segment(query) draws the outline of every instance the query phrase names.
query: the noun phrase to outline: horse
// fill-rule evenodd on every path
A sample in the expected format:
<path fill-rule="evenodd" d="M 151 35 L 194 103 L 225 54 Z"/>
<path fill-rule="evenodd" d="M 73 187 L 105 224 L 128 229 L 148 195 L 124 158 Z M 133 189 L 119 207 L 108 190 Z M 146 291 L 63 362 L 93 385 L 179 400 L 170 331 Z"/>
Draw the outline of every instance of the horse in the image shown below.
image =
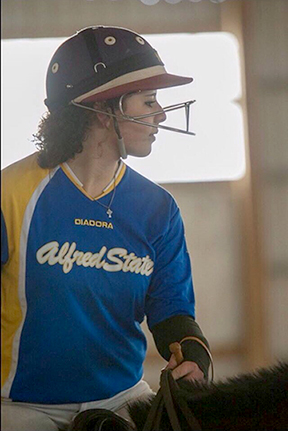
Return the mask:
<path fill-rule="evenodd" d="M 268 368 L 262 368 L 251 373 L 245 373 L 214 383 L 207 383 L 191 382 L 181 379 L 176 382 L 173 378 L 170 369 L 162 372 L 160 383 L 160 388 L 157 394 L 150 397 L 146 400 L 132 403 L 128 408 L 132 423 L 110 411 L 95 409 L 85 411 L 76 416 L 69 431 L 213 431 L 283 431 L 288 430 L 288 363 L 279 363 Z"/>

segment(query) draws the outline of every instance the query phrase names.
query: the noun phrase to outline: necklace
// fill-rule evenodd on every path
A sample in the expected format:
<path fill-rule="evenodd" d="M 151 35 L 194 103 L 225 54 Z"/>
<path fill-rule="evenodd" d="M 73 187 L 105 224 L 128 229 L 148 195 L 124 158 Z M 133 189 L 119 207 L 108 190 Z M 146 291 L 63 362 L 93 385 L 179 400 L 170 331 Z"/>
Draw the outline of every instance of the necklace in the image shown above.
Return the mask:
<path fill-rule="evenodd" d="M 106 213 L 110 219 L 111 218 L 112 218 L 113 211 L 111 210 L 111 206 L 113 202 L 115 196 L 116 190 L 115 180 L 116 172 L 113 179 L 113 184 L 114 186 L 112 195 L 109 203 L 108 206 L 102 203 L 97 200 L 96 201 L 98 204 L 107 209 Z"/>
<path fill-rule="evenodd" d="M 116 192 L 116 177 L 119 170 L 121 166 L 121 163 L 119 163 L 113 177 L 113 192 L 109 203 L 108 206 L 98 201 L 100 200 L 96 199 L 95 200 L 96 202 L 103 207 L 107 209 L 106 213 L 108 216 L 108 218 L 112 218 L 113 211 L 111 210 L 111 206 L 113 202 Z M 76 176 L 71 168 L 68 164 L 69 163 L 64 162 L 63 164 L 64 164 L 66 168 L 70 173 L 73 177 L 76 182 L 82 187 L 83 187 L 83 185 L 79 179 Z M 109 186 L 109 185 L 105 188 L 107 189 Z"/>
<path fill-rule="evenodd" d="M 116 178 L 119 168 L 120 164 L 119 163 L 113 177 L 113 192 L 109 203 L 108 206 L 100 202 L 96 198 L 96 202 L 103 207 L 107 209 L 106 213 L 108 216 L 108 218 L 112 218 L 113 211 L 111 210 L 111 206 L 113 202 L 116 192 Z"/>

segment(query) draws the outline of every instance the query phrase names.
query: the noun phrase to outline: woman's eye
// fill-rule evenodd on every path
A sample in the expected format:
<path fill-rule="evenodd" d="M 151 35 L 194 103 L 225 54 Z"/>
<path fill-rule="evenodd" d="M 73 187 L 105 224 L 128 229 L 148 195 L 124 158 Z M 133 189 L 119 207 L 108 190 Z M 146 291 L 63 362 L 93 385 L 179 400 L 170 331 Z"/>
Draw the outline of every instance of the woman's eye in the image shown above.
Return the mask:
<path fill-rule="evenodd" d="M 151 107 L 157 102 L 155 101 L 149 101 L 145 102 L 145 105 Z"/>

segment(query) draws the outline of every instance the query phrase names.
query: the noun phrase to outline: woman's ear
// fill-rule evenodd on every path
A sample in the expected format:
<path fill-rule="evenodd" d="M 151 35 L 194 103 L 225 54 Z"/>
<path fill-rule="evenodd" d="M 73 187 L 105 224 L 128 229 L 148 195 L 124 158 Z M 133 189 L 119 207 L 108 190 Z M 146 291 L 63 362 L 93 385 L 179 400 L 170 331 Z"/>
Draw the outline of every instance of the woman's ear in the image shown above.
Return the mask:
<path fill-rule="evenodd" d="M 105 112 L 110 113 L 111 111 L 111 110 L 106 104 L 98 102 L 96 102 L 95 104 L 94 102 L 93 108 L 104 112 L 102 113 L 97 113 L 97 117 L 99 121 L 103 128 L 109 129 L 110 128 L 112 123 L 111 118 L 109 115 L 105 114 Z"/>

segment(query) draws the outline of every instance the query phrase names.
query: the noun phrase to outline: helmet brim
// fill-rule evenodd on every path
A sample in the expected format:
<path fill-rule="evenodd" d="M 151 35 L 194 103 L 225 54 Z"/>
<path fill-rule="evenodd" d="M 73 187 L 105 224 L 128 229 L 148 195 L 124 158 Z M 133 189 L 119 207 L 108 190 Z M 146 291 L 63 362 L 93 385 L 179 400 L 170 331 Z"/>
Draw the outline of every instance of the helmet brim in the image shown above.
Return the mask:
<path fill-rule="evenodd" d="M 121 82 L 117 82 L 118 79 L 112 81 L 107 84 L 90 91 L 74 99 L 75 102 L 80 103 L 87 103 L 107 100 L 119 97 L 124 94 L 125 94 L 142 90 L 154 90 L 190 84 L 194 79 L 190 77 L 185 77 L 167 73 L 164 71 L 163 73 L 145 78 L 139 79 L 136 78 L 137 73 L 133 72 L 135 75 L 135 81 L 131 73 L 126 77 L 127 81 L 125 83 L 125 76 L 121 78 Z"/>

